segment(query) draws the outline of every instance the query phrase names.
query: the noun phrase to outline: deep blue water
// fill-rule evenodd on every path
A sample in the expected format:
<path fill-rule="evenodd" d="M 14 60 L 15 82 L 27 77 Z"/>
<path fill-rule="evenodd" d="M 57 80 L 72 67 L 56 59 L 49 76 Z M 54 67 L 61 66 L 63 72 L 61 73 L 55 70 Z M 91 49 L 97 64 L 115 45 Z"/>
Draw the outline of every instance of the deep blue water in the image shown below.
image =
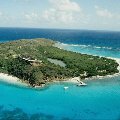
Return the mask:
<path fill-rule="evenodd" d="M 115 49 L 120 49 L 120 32 L 101 31 L 97 31 L 83 30 L 78 30 L 56 29 L 39 29 L 21 28 L 0 28 L 0 40 L 1 42 L 6 41 L 21 39 L 30 38 L 28 39 L 35 38 L 47 38 L 51 39 L 56 40 L 63 43 L 72 44 L 90 45 L 102 47 L 107 47 L 111 48 L 111 47 Z"/>
<path fill-rule="evenodd" d="M 10 85 L 6 83 L 0 82 L 0 120 L 17 120 L 18 118 L 21 120 L 59 120 L 57 119 L 64 120 L 87 120 L 103 120 L 101 119 L 110 120 L 120 120 L 120 76 L 116 77 L 108 78 L 101 80 L 89 80 L 85 82 L 89 85 L 85 87 L 78 87 L 74 84 L 68 83 L 57 83 L 51 84 L 47 86 L 43 89 L 38 90 Z M 0 42 L 2 42 L 24 38 L 48 38 L 56 40 L 65 44 L 58 44 L 61 48 L 77 52 L 87 53 L 88 54 L 97 55 L 120 58 L 120 32 L 93 31 L 71 30 L 66 30 L 44 29 L 35 29 L 1 28 L 0 31 Z M 65 86 L 69 86 L 69 89 L 65 91 L 63 88 Z"/>

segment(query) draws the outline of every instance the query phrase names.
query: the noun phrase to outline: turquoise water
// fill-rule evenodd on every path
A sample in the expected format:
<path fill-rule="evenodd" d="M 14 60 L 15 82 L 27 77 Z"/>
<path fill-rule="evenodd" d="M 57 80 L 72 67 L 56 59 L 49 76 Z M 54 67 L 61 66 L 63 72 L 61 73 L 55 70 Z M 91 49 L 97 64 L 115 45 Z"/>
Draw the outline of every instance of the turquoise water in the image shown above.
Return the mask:
<path fill-rule="evenodd" d="M 56 46 L 63 49 L 67 50 L 81 53 L 86 54 L 95 55 L 109 57 L 120 58 L 120 50 L 118 49 L 114 49 L 110 47 L 101 47 L 86 45 L 75 45 L 71 44 L 57 43 Z"/>
<path fill-rule="evenodd" d="M 119 120 L 120 118 L 120 76 L 115 77 L 111 78 L 106 78 L 102 80 L 92 80 L 84 81 L 89 85 L 85 87 L 78 87 L 74 84 L 70 83 L 54 83 L 46 86 L 45 88 L 41 89 L 34 89 L 23 87 L 14 86 L 6 83 L 0 82 L 0 120 L 17 120 L 18 118 L 21 120 L 75 120 L 99 120 L 103 119 L 108 120 Z M 64 49 L 91 54 L 95 55 L 96 52 L 99 55 L 105 56 L 118 57 L 119 59 L 119 51 L 108 50 L 108 51 L 105 50 L 97 51 L 98 49 L 89 48 L 89 46 L 86 50 L 85 48 L 83 49 L 79 46 L 65 45 L 64 47 L 63 43 L 60 47 L 64 48 Z M 65 91 L 64 89 L 65 85 L 69 87 L 69 89 Z"/>
<path fill-rule="evenodd" d="M 56 83 L 52 84 L 41 90 L 37 90 L 28 88 L 23 88 L 15 86 L 4 84 L 6 83 L 0 83 L 0 95 L 0 119 L 3 118 L 8 119 L 13 118 L 17 119 L 18 117 L 21 119 L 26 119 L 41 118 L 41 117 L 49 120 L 52 119 L 71 119 L 75 120 L 80 119 L 85 120 L 83 119 L 88 119 L 92 120 L 97 119 L 103 119 L 116 120 L 120 119 L 120 77 L 114 77 L 116 78 L 112 78 L 101 80 L 86 81 L 88 85 L 87 87 L 78 87 L 74 84 L 68 83 Z M 69 86 L 69 89 L 65 91 L 63 87 L 65 86 Z"/>
<path fill-rule="evenodd" d="M 33 89 L 24 87 L 14 86 L 6 83 L 0 82 L 0 120 L 58 120 L 105 120 L 120 120 L 120 76 L 110 78 L 105 78 L 102 80 L 92 80 L 84 81 L 89 85 L 85 87 L 78 87 L 74 84 L 70 83 L 53 83 L 48 85 L 42 89 Z M 22 38 L 31 38 L 29 39 L 41 37 L 48 38 L 56 40 L 66 44 L 59 44 L 60 48 L 77 52 L 88 54 L 104 56 L 111 57 L 120 58 L 120 32 L 91 31 L 69 30 L 62 30 L 40 29 L 27 29 L 5 28 L 0 28 L 0 42 L 6 42 L 4 41 L 14 40 Z M 65 91 L 64 89 L 65 85 L 70 88 Z"/>

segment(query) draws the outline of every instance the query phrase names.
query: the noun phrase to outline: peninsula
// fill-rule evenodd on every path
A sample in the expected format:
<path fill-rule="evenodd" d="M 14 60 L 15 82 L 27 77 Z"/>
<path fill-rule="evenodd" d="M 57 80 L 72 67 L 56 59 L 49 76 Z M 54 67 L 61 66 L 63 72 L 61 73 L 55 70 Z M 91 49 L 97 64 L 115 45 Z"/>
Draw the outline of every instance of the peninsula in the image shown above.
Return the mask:
<path fill-rule="evenodd" d="M 60 49 L 54 46 L 55 42 L 51 40 L 39 38 L 40 39 L 23 39 L 10 42 L 2 43 L 0 43 L 0 73 L 4 73 L 7 74 L 12 75 L 28 83 L 32 86 L 39 86 L 43 85 L 48 82 L 51 82 L 55 80 L 57 81 L 61 81 L 65 79 L 75 77 L 79 77 L 83 79 L 94 76 L 101 76 L 112 75 L 119 72 L 117 68 L 118 68 L 119 64 L 114 60 L 108 58 L 77 53 Z"/>

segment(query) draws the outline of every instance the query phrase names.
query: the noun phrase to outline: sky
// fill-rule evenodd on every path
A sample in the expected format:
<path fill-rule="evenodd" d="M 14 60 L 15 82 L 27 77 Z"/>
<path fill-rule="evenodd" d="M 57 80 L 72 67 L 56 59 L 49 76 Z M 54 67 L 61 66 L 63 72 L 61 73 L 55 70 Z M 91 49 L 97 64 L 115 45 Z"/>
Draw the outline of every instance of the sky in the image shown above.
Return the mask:
<path fill-rule="evenodd" d="M 120 0 L 0 0 L 0 27 L 20 27 L 41 28 L 51 28 L 70 29 L 81 29 L 102 30 L 111 30 L 120 31 Z"/>

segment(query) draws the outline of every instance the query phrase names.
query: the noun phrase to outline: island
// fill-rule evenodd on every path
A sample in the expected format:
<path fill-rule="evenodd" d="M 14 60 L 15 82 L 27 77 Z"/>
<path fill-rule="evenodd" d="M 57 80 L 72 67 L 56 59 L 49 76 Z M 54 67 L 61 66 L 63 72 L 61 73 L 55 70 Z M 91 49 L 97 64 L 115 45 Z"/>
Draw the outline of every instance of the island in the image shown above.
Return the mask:
<path fill-rule="evenodd" d="M 63 81 L 63 80 L 75 77 L 80 77 L 80 79 L 91 78 L 89 77 L 95 76 L 99 76 L 114 75 L 114 74 L 119 72 L 118 68 L 119 64 L 114 60 L 103 57 L 77 53 L 69 51 L 64 50 L 56 47 L 55 44 L 56 42 L 52 40 L 40 38 L 36 39 L 23 39 L 10 42 L 0 43 L 0 73 L 3 73 L 11 75 L 16 77 L 23 81 L 27 82 L 29 84 L 34 87 L 35 86 L 40 86 L 44 85 L 49 82 L 58 81 Z"/>

